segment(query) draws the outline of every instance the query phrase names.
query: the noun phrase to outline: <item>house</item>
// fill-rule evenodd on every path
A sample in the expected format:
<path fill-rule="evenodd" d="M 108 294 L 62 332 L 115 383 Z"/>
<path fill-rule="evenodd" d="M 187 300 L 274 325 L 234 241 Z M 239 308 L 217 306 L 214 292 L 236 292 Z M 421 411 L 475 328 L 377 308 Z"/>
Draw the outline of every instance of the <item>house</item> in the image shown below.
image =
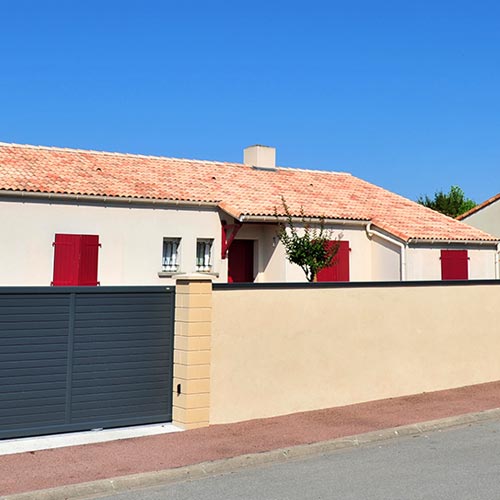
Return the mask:
<path fill-rule="evenodd" d="M 0 143 L 0 200 L 2 240 L 0 247 L 0 285 L 138 285 L 171 284 L 177 274 L 198 272 L 209 274 L 218 282 L 284 282 L 304 281 L 305 277 L 299 267 L 288 262 L 283 247 L 277 239 L 277 215 L 283 217 L 282 195 L 300 227 L 300 213 L 314 221 L 324 217 L 326 225 L 342 238 L 336 266 L 320 273 L 318 280 L 339 281 L 382 281 L 460 279 L 493 279 L 499 277 L 497 247 L 500 238 L 440 214 L 391 192 L 348 174 L 276 167 L 274 147 L 254 146 L 245 149 L 243 164 L 102 152 Z"/>
<path fill-rule="evenodd" d="M 500 194 L 497 194 L 463 214 L 456 218 L 461 221 L 463 221 L 472 226 L 496 236 L 500 238 Z"/>

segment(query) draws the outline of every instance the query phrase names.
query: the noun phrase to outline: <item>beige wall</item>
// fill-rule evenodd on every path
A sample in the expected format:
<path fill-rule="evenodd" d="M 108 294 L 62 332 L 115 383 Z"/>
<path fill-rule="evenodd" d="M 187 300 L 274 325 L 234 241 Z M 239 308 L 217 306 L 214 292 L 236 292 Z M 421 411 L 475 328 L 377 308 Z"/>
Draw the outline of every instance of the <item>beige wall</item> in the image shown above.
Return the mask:
<path fill-rule="evenodd" d="M 487 232 L 495 236 L 500 237 L 500 202 L 496 201 L 491 204 L 472 214 L 462 221 L 472 226 Z"/>
<path fill-rule="evenodd" d="M 490 285 L 444 286 L 310 289 L 219 290 L 213 291 L 213 307 L 210 424 L 258 418 L 475 384 L 500 379 L 500 364 L 497 359 L 500 348 L 500 286 Z"/>
<path fill-rule="evenodd" d="M 2 201 L 0 205 L 0 228 L 2 236 L 0 247 L 0 285 L 50 285 L 53 269 L 53 242 L 55 233 L 90 234 L 99 234 L 102 247 L 99 252 L 99 265 L 98 278 L 102 285 L 139 285 L 172 284 L 173 280 L 159 277 L 157 272 L 161 271 L 163 237 L 181 237 L 181 261 L 180 272 L 190 273 L 195 271 L 196 238 L 214 238 L 214 271 L 220 273 L 219 281 L 227 281 L 227 260 L 221 261 L 221 230 L 220 219 L 216 209 L 178 209 L 126 207 L 69 204 Z"/>

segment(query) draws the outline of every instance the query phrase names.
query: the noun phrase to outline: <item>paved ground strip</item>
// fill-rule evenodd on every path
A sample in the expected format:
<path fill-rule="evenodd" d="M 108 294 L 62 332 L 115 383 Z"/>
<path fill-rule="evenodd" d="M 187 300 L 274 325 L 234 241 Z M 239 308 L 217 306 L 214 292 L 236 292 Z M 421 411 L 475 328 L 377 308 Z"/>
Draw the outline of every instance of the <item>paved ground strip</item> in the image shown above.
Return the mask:
<path fill-rule="evenodd" d="M 357 449 L 350 448 L 300 459 L 243 468 L 231 473 L 209 475 L 199 479 L 179 482 L 96 497 L 102 500 L 175 500 L 243 498 L 247 500 L 273 499 L 300 500 L 306 499 L 357 500 L 367 498 L 371 500 L 468 500 L 472 499 L 497 500 L 500 496 L 498 453 L 500 445 L 500 419 L 441 431 L 437 431 L 370 444 Z"/>
<path fill-rule="evenodd" d="M 28 453 L 0 457 L 0 494 L 4 495 L 108 478 L 175 468 L 199 463 L 294 446 L 320 442 L 367 432 L 491 409 L 500 408 L 500 381 L 463 388 L 371 402 L 348 406 L 226 425 L 218 425 L 186 432 Z"/>

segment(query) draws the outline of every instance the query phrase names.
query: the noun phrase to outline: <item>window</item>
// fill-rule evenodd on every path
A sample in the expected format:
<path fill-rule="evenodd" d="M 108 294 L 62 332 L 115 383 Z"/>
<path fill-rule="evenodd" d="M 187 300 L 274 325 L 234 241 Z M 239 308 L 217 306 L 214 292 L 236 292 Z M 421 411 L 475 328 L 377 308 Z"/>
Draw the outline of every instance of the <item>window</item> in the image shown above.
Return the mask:
<path fill-rule="evenodd" d="M 211 271 L 212 267 L 212 246 L 213 240 L 209 239 L 198 239 L 197 242 L 196 265 L 196 271 L 207 272 Z"/>
<path fill-rule="evenodd" d="M 327 244 L 330 246 L 340 244 L 337 253 L 334 258 L 331 266 L 323 269 L 317 274 L 317 282 L 348 282 L 350 279 L 350 267 L 349 263 L 350 257 L 350 252 L 349 241 L 344 240 L 337 242 L 331 241 Z"/>
<path fill-rule="evenodd" d="M 441 276 L 442 280 L 468 280 L 468 254 L 467 250 L 441 250 Z"/>
<path fill-rule="evenodd" d="M 97 280 L 98 266 L 98 250 L 100 246 L 98 235 L 56 234 L 54 244 L 54 259 L 53 280 L 51 284 L 54 286 L 95 286 L 99 284 Z"/>
<path fill-rule="evenodd" d="M 162 270 L 164 272 L 176 272 L 179 267 L 179 254 L 180 238 L 164 238 L 163 243 Z"/>

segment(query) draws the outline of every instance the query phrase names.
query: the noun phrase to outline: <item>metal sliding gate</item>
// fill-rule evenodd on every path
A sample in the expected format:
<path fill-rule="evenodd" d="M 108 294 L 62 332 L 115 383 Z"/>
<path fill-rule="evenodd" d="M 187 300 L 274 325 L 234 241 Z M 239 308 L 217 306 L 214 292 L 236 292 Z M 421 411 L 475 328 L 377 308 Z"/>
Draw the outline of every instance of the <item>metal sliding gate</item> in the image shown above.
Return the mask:
<path fill-rule="evenodd" d="M 47 434 L 60 432 L 170 421 L 172 417 L 172 390 L 175 287 L 9 287 L 0 289 L 0 438 Z"/>

